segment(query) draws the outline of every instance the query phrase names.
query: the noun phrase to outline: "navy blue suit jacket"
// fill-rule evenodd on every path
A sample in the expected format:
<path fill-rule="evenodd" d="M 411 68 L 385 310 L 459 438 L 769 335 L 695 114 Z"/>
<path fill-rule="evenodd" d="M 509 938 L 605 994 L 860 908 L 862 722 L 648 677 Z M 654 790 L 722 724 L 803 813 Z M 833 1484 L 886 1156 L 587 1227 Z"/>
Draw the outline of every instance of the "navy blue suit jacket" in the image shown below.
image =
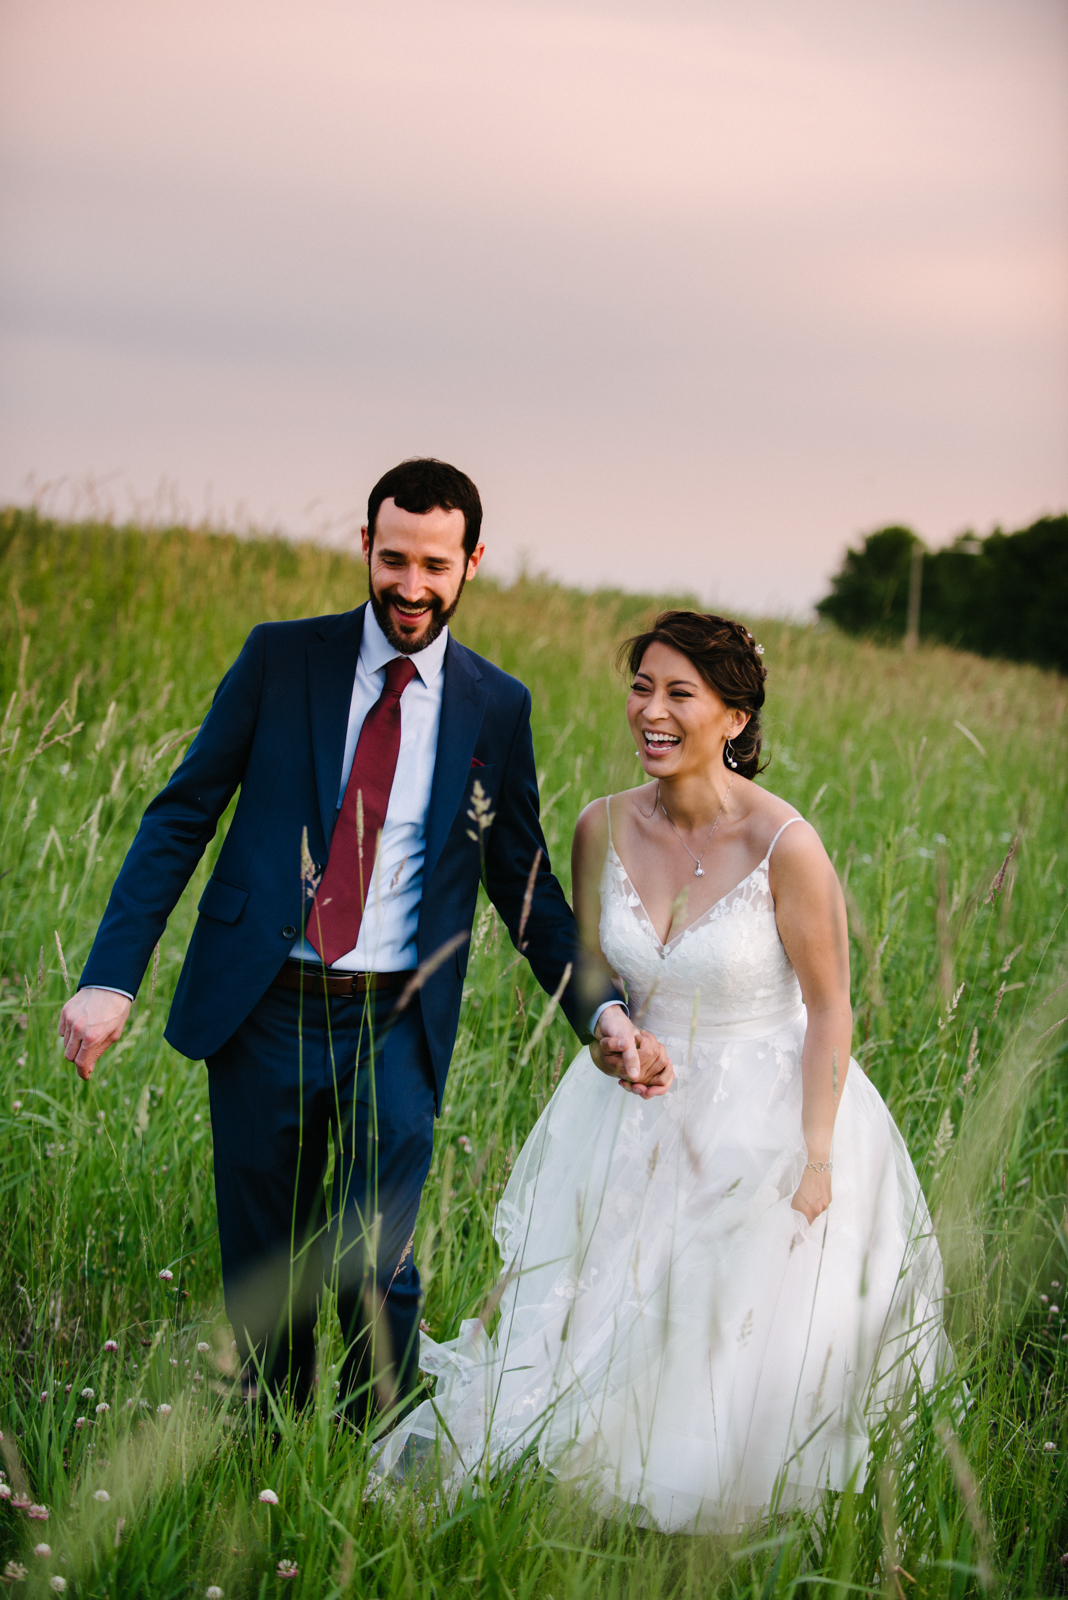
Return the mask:
<path fill-rule="evenodd" d="M 156 943 L 233 795 L 240 788 L 236 811 L 205 892 L 170 1011 L 166 1037 L 178 1051 L 194 1059 L 210 1056 L 232 1035 L 266 991 L 285 959 L 302 922 L 301 839 L 305 827 L 312 859 L 325 866 L 336 818 L 348 717 L 366 607 L 342 615 L 258 625 L 223 680 L 186 757 L 149 806 L 119 874 L 81 979 L 81 987 L 99 984 L 137 992 Z M 422 964 L 452 938 L 471 930 L 483 860 L 468 813 L 475 779 L 490 797 L 495 817 L 484 838 L 486 890 L 516 942 L 530 867 L 539 848 L 543 852 L 524 938 L 525 953 L 542 987 L 554 993 L 570 960 L 578 971 L 576 924 L 544 849 L 530 721 L 531 697 L 526 687 L 449 637 L 446 653 L 440 726 L 427 829 L 417 953 Z M 469 946 L 466 941 L 425 981 L 419 1004 L 437 1079 L 439 1105 L 457 1028 Z M 572 978 L 561 1004 L 577 1033 L 587 1030 L 579 984 Z"/>

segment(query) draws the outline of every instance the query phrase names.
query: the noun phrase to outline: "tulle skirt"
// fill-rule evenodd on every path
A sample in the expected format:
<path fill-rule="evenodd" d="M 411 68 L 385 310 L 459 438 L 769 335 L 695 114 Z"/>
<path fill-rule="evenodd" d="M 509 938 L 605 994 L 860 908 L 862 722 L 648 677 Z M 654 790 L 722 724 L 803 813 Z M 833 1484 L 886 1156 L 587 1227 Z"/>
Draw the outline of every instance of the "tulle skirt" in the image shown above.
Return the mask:
<path fill-rule="evenodd" d="M 677 1083 L 668 1095 L 647 1102 L 624 1093 L 581 1050 L 525 1144 L 497 1210 L 494 1229 L 506 1270 L 489 1305 L 501 1310 L 494 1336 L 475 1318 L 447 1345 L 423 1337 L 420 1366 L 438 1378 L 434 1399 L 419 1406 L 382 1444 L 377 1470 L 400 1477 L 431 1469 L 447 1496 L 469 1475 L 506 1464 L 532 1448 L 559 1478 L 577 1480 L 599 1507 L 665 1530 L 730 1531 L 767 1512 L 813 1506 L 821 1492 L 863 1482 L 871 1423 L 919 1386 L 932 1386 L 951 1359 L 941 1324 L 942 1267 L 927 1208 L 906 1147 L 883 1101 L 855 1061 L 844 1076 L 834 1138 L 833 1204 L 813 1226 L 790 1205 L 804 1169 L 800 1064 L 806 1014 L 800 1006 L 771 1019 L 710 1031 L 714 1037 L 677 1038 L 648 1018 L 676 1065 Z"/>

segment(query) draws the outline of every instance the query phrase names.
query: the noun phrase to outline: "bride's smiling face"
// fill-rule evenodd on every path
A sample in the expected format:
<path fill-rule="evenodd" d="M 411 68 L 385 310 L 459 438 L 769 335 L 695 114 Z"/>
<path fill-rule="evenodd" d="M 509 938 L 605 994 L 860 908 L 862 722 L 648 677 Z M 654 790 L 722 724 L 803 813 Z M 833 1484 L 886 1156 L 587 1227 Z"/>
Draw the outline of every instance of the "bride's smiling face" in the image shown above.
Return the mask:
<path fill-rule="evenodd" d="M 728 708 L 686 655 L 657 640 L 646 649 L 627 699 L 627 719 L 646 773 L 660 779 L 683 777 L 722 764 L 722 753 L 727 738 L 736 738 L 749 719 L 746 712 Z"/>

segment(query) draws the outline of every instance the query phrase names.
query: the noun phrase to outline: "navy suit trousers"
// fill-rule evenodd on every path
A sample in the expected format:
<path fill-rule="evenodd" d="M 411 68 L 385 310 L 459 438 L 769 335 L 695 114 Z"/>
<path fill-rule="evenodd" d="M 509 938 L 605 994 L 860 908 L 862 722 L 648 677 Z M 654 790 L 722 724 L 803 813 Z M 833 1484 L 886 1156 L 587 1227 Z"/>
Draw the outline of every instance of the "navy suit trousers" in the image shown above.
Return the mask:
<path fill-rule="evenodd" d="M 223 1047 L 208 1058 L 215 1178 L 226 1305 L 243 1360 L 261 1371 L 271 1389 L 303 1404 L 315 1379 L 315 1321 L 324 1284 L 334 1286 L 348 1353 L 342 1375 L 340 1402 L 355 1421 L 405 1395 L 416 1381 L 421 1292 L 411 1244 L 418 1207 L 431 1159 L 435 1102 L 434 1074 L 417 999 L 398 1019 L 394 1012 L 397 991 L 330 999 L 271 988 Z M 324 1181 L 332 1144 L 335 1162 L 329 1193 Z"/>

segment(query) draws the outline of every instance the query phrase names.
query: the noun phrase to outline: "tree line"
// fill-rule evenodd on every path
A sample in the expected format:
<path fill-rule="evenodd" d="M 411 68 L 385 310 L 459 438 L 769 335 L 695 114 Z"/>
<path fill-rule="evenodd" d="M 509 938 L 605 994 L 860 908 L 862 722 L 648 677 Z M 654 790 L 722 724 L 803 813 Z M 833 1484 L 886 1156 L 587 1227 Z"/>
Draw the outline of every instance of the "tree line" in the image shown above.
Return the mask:
<path fill-rule="evenodd" d="M 963 533 L 950 546 L 930 551 L 909 527 L 894 525 L 870 533 L 857 548 L 849 549 L 826 597 L 817 603 L 817 612 L 846 631 L 888 641 L 903 639 L 908 628 L 910 580 L 912 574 L 914 609 L 918 598 L 918 636 L 984 655 L 1029 662 L 1068 673 L 1068 514 L 1042 517 L 1026 528 L 1010 534 L 997 529 L 985 538 Z"/>

